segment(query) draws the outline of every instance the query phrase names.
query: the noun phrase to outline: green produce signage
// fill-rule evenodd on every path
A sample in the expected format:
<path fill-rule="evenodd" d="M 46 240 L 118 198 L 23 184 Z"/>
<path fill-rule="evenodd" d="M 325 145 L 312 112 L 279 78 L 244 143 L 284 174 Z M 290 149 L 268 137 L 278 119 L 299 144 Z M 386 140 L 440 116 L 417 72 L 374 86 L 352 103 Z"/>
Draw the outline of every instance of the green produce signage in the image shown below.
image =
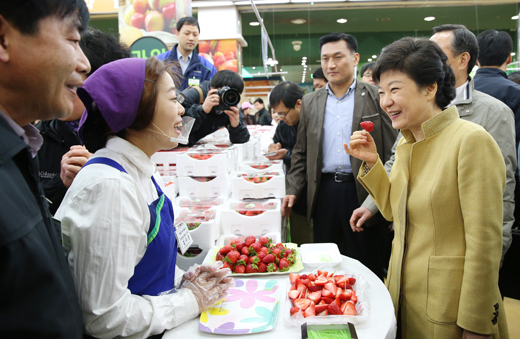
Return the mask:
<path fill-rule="evenodd" d="M 155 37 L 147 36 L 146 37 L 142 37 L 138 39 L 131 45 L 130 49 L 133 57 L 140 58 L 148 58 L 152 56 L 156 56 L 169 50 L 166 45 L 159 39 Z"/>

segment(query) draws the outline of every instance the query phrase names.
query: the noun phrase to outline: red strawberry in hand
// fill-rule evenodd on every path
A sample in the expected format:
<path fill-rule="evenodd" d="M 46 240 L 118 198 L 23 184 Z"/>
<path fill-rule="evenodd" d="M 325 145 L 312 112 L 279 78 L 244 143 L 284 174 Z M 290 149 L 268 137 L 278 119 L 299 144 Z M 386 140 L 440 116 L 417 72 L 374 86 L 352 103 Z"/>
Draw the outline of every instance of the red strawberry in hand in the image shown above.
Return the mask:
<path fill-rule="evenodd" d="M 372 131 L 374 127 L 374 123 L 370 121 L 365 121 L 360 123 L 361 127 L 367 131 L 368 133 L 373 132 Z"/>

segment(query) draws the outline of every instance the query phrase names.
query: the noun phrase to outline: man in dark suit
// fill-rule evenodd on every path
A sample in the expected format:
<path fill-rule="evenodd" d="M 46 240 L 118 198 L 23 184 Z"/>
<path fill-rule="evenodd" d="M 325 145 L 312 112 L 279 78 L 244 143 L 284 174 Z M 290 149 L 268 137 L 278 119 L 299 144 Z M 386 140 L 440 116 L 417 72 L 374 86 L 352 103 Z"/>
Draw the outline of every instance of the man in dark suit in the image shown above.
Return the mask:
<path fill-rule="evenodd" d="M 271 125 L 272 121 L 272 119 L 264 105 L 264 103 L 262 99 L 261 98 L 257 98 L 254 102 L 255 107 L 258 111 L 256 115 L 257 115 L 257 124 L 260 125 Z"/>
<path fill-rule="evenodd" d="M 361 130 L 360 123 L 364 121 L 374 122 L 374 128 L 371 134 L 375 141 L 382 161 L 388 160 L 391 155 L 391 148 L 396 138 L 397 131 L 393 129 L 388 115 L 380 108 L 377 87 L 355 80 L 355 68 L 359 61 L 356 37 L 342 33 L 332 33 L 320 38 L 321 65 L 329 82 L 326 87 L 304 96 L 303 100 L 296 144 L 293 149 L 291 169 L 286 178 L 286 195 L 282 205 L 284 216 L 289 215 L 292 207 L 307 184 L 307 218 L 314 218 L 314 241 L 318 243 L 331 242 L 337 243 L 342 254 L 358 259 L 382 277 L 382 267 L 376 267 L 375 259 L 368 247 L 371 242 L 367 232 L 354 234 L 349 224 L 350 215 L 364 200 L 368 194 L 356 178 L 362 162 L 343 153 L 343 143 L 349 143 L 352 131 Z M 380 217 L 369 220 L 373 224 L 379 224 L 384 220 Z"/>

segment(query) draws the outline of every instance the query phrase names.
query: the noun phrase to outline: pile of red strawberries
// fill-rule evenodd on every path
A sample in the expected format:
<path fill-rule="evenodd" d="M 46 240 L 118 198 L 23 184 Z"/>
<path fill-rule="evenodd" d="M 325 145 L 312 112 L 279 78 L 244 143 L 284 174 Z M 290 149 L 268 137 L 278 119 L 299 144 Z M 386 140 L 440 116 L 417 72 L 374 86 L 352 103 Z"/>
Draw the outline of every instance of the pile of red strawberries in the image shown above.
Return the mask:
<path fill-rule="evenodd" d="M 232 240 L 230 244 L 225 246 L 220 249 L 216 256 L 216 260 L 224 262 L 223 268 L 230 268 L 233 273 L 254 273 L 275 272 L 280 271 L 284 272 L 289 270 L 296 260 L 296 254 L 293 250 L 286 247 L 281 243 L 274 245 L 271 239 L 266 237 L 259 237 L 258 242 L 254 236 L 248 236 L 244 242 L 242 237 Z"/>
<path fill-rule="evenodd" d="M 318 270 L 316 274 L 312 273 L 302 275 L 290 273 L 291 288 L 288 294 L 293 306 L 290 310 L 290 315 L 300 314 L 304 317 L 335 315 L 358 315 L 355 306 L 358 301 L 356 294 L 352 287 L 356 283 L 356 278 L 349 278 L 342 275 L 337 275 L 323 271 Z"/>

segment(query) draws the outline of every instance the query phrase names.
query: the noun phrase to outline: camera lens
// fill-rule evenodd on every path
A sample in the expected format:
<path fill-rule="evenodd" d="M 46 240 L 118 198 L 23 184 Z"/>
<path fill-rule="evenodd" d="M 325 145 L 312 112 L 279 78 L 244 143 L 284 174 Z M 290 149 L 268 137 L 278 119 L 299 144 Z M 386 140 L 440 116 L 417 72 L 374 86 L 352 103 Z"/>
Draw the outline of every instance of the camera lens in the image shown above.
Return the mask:
<path fill-rule="evenodd" d="M 231 88 L 229 89 L 223 93 L 222 98 L 223 102 L 227 105 L 231 107 L 233 106 L 237 106 L 240 101 L 240 93 L 235 89 Z"/>

